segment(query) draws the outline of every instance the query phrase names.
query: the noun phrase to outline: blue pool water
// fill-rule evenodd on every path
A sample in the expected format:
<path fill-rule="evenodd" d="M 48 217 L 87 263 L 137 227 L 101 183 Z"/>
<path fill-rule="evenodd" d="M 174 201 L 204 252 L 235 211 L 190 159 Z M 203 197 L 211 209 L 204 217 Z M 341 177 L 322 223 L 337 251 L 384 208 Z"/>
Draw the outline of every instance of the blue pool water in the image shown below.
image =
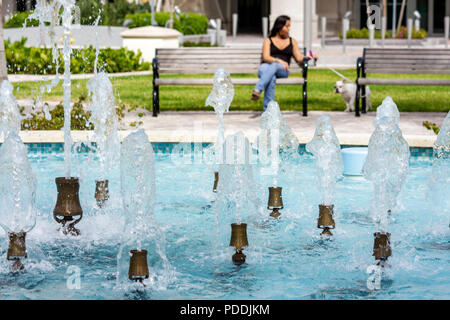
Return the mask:
<path fill-rule="evenodd" d="M 117 255 L 124 221 L 120 198 L 120 174 L 118 166 L 109 177 L 111 199 L 106 211 L 95 209 L 94 191 L 97 168 L 86 153 L 73 154 L 73 175 L 80 177 L 80 198 L 84 216 L 78 227 L 83 234 L 79 237 L 67 237 L 57 232 L 58 226 L 52 217 L 57 195 L 54 178 L 64 175 L 63 155 L 61 151 L 41 152 L 33 150 L 28 155 L 38 179 L 37 204 L 39 212 L 36 226 L 27 236 L 28 257 L 25 271 L 15 274 L 9 272 L 6 254 L 8 242 L 3 231 L 0 232 L 0 299 L 450 299 L 450 218 L 441 212 L 436 212 L 427 199 L 427 184 L 432 165 L 431 158 L 412 156 L 407 180 L 399 197 L 399 205 L 393 212 L 394 221 L 390 224 L 391 242 L 393 253 L 381 282 L 381 290 L 369 290 L 366 283 L 369 276 L 367 268 L 376 263 L 372 254 L 374 232 L 379 231 L 369 216 L 368 210 L 372 194 L 372 184 L 361 177 L 345 176 L 338 182 L 335 198 L 335 229 L 331 240 L 322 240 L 317 225 L 319 194 L 316 186 L 314 161 L 310 155 L 302 153 L 300 161 L 289 164 L 279 178 L 279 185 L 283 187 L 283 203 L 282 218 L 277 221 L 265 214 L 247 212 L 249 246 L 243 250 L 247 257 L 245 265 L 235 266 L 230 259 L 234 249 L 229 245 L 231 217 L 219 217 L 217 224 L 214 208 L 213 169 L 201 163 L 185 164 L 175 161 L 166 153 L 156 153 L 156 198 L 155 217 L 165 235 L 166 255 L 174 271 L 174 278 L 165 286 L 149 285 L 143 290 L 116 287 Z M 254 167 L 255 181 L 261 185 L 265 208 L 270 177 L 258 175 L 258 167 Z M 80 287 L 70 285 L 72 276 L 79 271 Z"/>

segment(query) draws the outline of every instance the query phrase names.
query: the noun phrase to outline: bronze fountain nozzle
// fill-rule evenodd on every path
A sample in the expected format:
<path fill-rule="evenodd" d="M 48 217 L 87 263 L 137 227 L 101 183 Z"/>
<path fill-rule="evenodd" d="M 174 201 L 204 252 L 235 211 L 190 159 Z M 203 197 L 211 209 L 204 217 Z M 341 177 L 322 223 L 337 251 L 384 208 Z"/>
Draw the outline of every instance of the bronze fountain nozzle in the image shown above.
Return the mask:
<path fill-rule="evenodd" d="M 214 178 L 213 192 L 217 193 L 217 190 L 219 178 L 219 172 L 214 172 L 215 180 Z"/>
<path fill-rule="evenodd" d="M 318 228 L 324 229 L 323 230 L 321 234 L 322 235 L 332 236 L 330 229 L 334 229 L 335 227 L 335 223 L 333 217 L 333 211 L 334 205 L 319 205 L 319 209 Z"/>
<path fill-rule="evenodd" d="M 147 261 L 147 250 L 130 250 L 131 255 L 130 259 L 129 270 L 129 279 L 137 282 L 141 282 L 149 277 L 149 271 Z"/>
<path fill-rule="evenodd" d="M 80 204 L 79 197 L 79 187 L 80 187 L 78 178 L 70 178 L 60 177 L 55 179 L 57 187 L 57 192 L 58 192 L 56 205 L 53 212 L 53 217 L 58 223 L 62 224 L 63 232 L 66 236 L 68 234 L 75 235 L 80 235 L 80 231 L 74 226 L 82 219 L 83 211 Z M 74 220 L 75 216 L 80 218 Z"/>
<path fill-rule="evenodd" d="M 95 198 L 98 206 L 100 208 L 102 208 L 105 203 L 109 198 L 109 193 L 108 182 L 110 182 L 106 179 L 107 180 L 96 180 Z"/>
<path fill-rule="evenodd" d="M 282 187 L 269 187 L 269 195 L 268 204 L 267 208 L 272 211 L 269 216 L 276 218 L 280 217 L 281 213 L 278 210 L 283 209 L 282 192 Z"/>
<path fill-rule="evenodd" d="M 375 233 L 374 234 L 374 241 L 373 254 L 372 254 L 375 258 L 375 260 L 379 260 L 379 265 L 384 266 L 385 262 L 390 257 L 392 253 L 390 243 L 390 233 L 377 232 Z"/>
<path fill-rule="evenodd" d="M 238 224 L 236 223 L 231 224 L 232 232 L 229 246 L 230 245 L 236 248 L 236 253 L 232 256 L 232 260 L 236 265 L 240 265 L 245 263 L 246 255 L 242 251 L 243 247 L 248 246 L 247 229 L 247 224 L 245 223 Z"/>
<path fill-rule="evenodd" d="M 20 260 L 22 258 L 27 258 L 26 243 L 25 245 L 26 232 L 9 232 L 9 247 L 7 253 L 7 260 L 14 261 L 12 268 L 15 271 L 23 270 L 24 267 Z"/>

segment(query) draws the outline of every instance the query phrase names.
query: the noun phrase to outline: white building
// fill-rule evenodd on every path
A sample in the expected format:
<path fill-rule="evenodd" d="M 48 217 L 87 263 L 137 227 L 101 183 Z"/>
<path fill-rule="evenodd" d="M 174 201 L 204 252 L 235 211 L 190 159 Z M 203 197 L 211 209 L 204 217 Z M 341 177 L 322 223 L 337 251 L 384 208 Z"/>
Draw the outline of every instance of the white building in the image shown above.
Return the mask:
<path fill-rule="evenodd" d="M 223 27 L 231 34 L 232 20 L 232 14 L 237 13 L 239 17 L 238 33 L 262 33 L 262 17 L 269 17 L 271 25 L 278 15 L 285 14 L 291 17 L 292 21 L 291 34 L 300 41 L 303 39 L 303 30 L 304 4 L 306 0 L 191 0 L 187 1 L 175 0 L 175 4 L 183 3 L 181 10 L 185 12 L 196 12 L 205 14 L 210 18 L 222 18 Z M 337 35 L 341 30 L 341 20 L 347 11 L 352 11 L 351 20 L 351 28 L 361 28 L 366 26 L 366 0 L 310 0 L 312 4 L 313 16 L 312 14 L 313 38 L 317 37 L 320 33 L 318 20 L 323 16 L 327 16 L 327 30 L 330 35 Z M 450 0 L 406 0 L 406 7 L 402 23 L 406 25 L 406 18 L 414 18 L 414 11 L 418 10 L 421 15 L 421 27 L 428 31 L 428 35 L 440 34 L 444 33 L 444 16 L 450 16 Z M 13 12 L 33 9 L 37 0 L 3 0 L 3 14 L 10 16 Z M 387 0 L 387 18 L 388 30 L 392 29 L 394 3 L 397 21 L 399 17 L 402 0 Z M 161 9 L 167 8 L 167 0 L 155 0 L 155 4 L 159 2 Z M 383 0 L 369 0 L 371 5 L 375 4 L 381 7 Z M 141 1 L 146 2 L 152 0 L 127 0 L 131 1 Z M 105 2 L 114 2 L 114 0 L 98 0 Z"/>

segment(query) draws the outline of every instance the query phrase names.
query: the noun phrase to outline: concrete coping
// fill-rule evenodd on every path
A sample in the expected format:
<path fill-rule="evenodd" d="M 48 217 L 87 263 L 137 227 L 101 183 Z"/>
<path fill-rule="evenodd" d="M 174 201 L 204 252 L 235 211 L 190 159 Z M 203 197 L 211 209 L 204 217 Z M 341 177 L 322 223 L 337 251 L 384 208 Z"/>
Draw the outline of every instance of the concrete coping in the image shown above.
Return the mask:
<path fill-rule="evenodd" d="M 194 138 L 186 136 L 184 130 L 177 133 L 172 130 L 145 130 L 151 142 L 172 143 L 214 143 L 217 135 L 217 131 L 207 131 L 200 137 Z M 20 136 L 24 143 L 64 143 L 64 132 L 61 130 L 38 130 L 36 131 L 21 131 Z M 337 134 L 340 144 L 348 146 L 367 146 L 370 139 L 371 134 L 347 134 Z M 403 135 L 410 147 L 432 148 L 437 136 L 415 135 Z M 87 141 L 93 138 L 93 131 L 71 131 L 73 142 Z M 298 139 L 300 144 L 304 144 L 309 143 L 313 136 L 313 131 L 308 135 L 303 134 L 301 135 L 294 132 Z M 246 130 L 245 133 L 250 142 L 254 142 L 259 133 L 259 130 Z M 134 130 L 119 130 L 119 138 L 122 140 Z"/>
<path fill-rule="evenodd" d="M 120 36 L 124 39 L 140 38 L 157 39 L 175 39 L 179 38 L 182 34 L 178 31 L 174 29 L 167 28 L 156 26 L 146 26 L 144 27 L 132 28 L 127 30 L 120 33 Z"/>

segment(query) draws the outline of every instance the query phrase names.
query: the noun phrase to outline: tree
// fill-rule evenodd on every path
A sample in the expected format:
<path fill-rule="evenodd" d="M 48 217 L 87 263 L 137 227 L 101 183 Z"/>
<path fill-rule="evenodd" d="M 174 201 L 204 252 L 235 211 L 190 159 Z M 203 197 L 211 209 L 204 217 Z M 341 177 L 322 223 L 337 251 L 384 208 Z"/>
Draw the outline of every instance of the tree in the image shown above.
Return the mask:
<path fill-rule="evenodd" d="M 4 43 L 3 38 L 3 17 L 2 0 L 0 0 L 0 81 L 7 80 L 8 76 L 7 74 L 6 59 Z"/>

